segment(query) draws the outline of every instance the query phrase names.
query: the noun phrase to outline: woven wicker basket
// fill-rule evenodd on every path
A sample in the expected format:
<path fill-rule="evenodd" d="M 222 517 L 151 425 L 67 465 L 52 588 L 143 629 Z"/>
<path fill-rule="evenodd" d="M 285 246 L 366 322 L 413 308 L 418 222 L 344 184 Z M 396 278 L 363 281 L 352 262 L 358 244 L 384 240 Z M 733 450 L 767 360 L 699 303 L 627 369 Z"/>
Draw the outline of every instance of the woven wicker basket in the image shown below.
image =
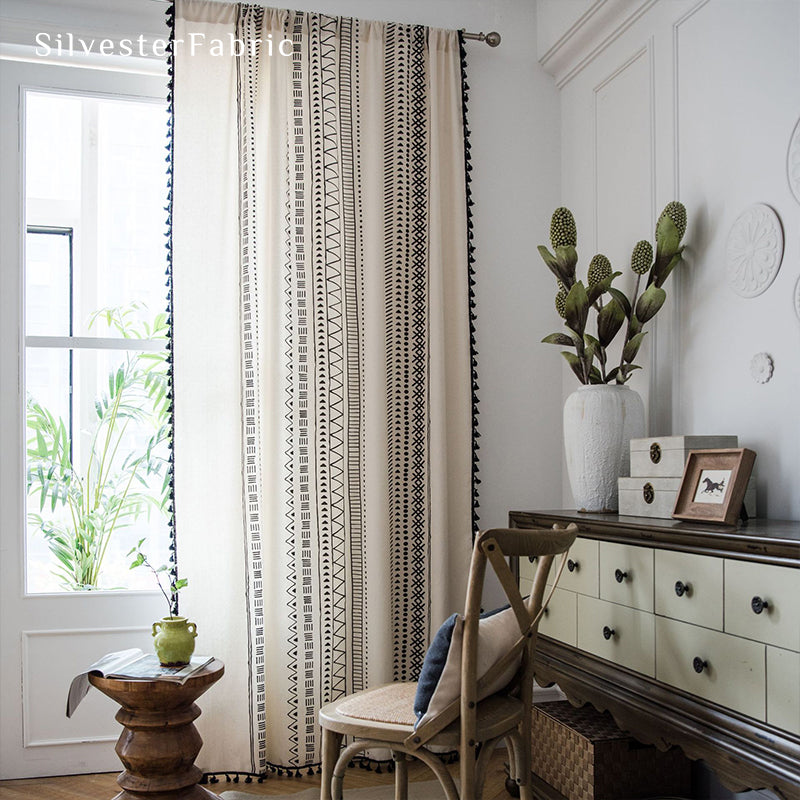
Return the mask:
<path fill-rule="evenodd" d="M 535 774 L 568 800 L 619 800 L 669 795 L 689 795 L 691 790 L 691 763 L 677 747 L 663 753 L 653 746 L 642 745 L 618 728 L 609 714 L 601 714 L 589 705 L 575 709 L 567 700 L 539 704 L 534 708 L 532 732 L 532 769 Z"/>

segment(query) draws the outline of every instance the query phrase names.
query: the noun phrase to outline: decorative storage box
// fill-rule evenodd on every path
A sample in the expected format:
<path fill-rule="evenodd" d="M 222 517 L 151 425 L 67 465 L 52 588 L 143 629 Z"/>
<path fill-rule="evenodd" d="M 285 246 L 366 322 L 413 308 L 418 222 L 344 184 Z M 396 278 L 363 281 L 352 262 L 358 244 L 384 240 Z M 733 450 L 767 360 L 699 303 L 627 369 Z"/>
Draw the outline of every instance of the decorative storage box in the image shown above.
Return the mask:
<path fill-rule="evenodd" d="M 677 747 L 663 753 L 653 746 L 642 745 L 618 728 L 608 713 L 602 714 L 589 705 L 575 709 L 567 700 L 534 705 L 532 737 L 532 767 L 534 774 L 567 800 L 612 800 L 664 796 L 689 796 L 691 789 L 691 763 Z"/>
<path fill-rule="evenodd" d="M 630 476 L 635 477 L 663 477 L 682 478 L 689 451 L 707 449 L 736 448 L 738 444 L 738 436 L 670 436 L 635 439 L 630 440 Z"/>
<path fill-rule="evenodd" d="M 619 514 L 644 517 L 668 519 L 672 517 L 678 492 L 682 481 L 682 477 L 624 477 L 618 479 L 619 495 Z M 744 504 L 748 517 L 757 517 L 755 476 L 751 475 L 744 498 Z"/>

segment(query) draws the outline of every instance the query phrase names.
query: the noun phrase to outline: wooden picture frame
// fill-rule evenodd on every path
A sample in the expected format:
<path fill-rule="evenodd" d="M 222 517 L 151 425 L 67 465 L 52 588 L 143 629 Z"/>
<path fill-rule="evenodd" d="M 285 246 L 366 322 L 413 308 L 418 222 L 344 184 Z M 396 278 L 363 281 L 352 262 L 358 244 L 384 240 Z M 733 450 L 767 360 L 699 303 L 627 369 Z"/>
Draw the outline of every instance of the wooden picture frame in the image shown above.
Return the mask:
<path fill-rule="evenodd" d="M 730 448 L 710 450 L 693 450 L 689 452 L 672 516 L 676 519 L 735 525 L 739 517 L 748 482 L 757 453 L 746 448 Z"/>

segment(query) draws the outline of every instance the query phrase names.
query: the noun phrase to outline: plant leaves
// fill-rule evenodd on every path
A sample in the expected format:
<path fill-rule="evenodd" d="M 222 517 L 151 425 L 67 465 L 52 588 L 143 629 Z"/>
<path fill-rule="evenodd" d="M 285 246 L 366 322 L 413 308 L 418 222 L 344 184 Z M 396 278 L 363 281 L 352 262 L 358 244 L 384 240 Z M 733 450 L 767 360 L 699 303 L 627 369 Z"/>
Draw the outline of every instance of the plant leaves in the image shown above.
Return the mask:
<path fill-rule="evenodd" d="M 166 452 L 155 446 L 171 437 L 167 417 L 169 407 L 166 350 L 139 353 L 128 352 L 121 362 L 107 373 L 108 392 L 98 392 L 93 401 L 95 417 L 83 473 L 79 473 L 72 465 L 70 433 L 65 421 L 41 405 L 28 393 L 26 400 L 27 450 L 26 489 L 29 499 L 38 496 L 38 504 L 47 518 L 31 513 L 27 515 L 30 529 L 41 532 L 51 552 L 53 572 L 66 589 L 96 588 L 105 546 L 115 529 L 130 525 L 153 508 L 161 508 L 166 522 L 170 483 Z M 120 308 L 102 309 L 92 315 L 91 323 L 102 322 L 121 333 L 125 338 L 165 337 L 167 318 L 162 312 L 151 326 L 133 311 L 141 305 L 134 303 Z M 128 421 L 146 424 L 152 435 L 137 436 L 137 444 L 120 446 Z M 145 472 L 160 476 L 152 487 L 143 476 Z M 69 514 L 65 516 L 57 509 L 61 503 L 68 506 Z"/>
<path fill-rule="evenodd" d="M 625 383 L 629 378 L 632 372 L 642 368 L 638 365 L 634 364 L 625 364 L 621 367 L 618 379 L 617 377 L 618 382 Z M 620 380 L 620 376 L 622 376 Z"/>
<path fill-rule="evenodd" d="M 588 297 L 584 286 L 581 281 L 577 281 L 570 289 L 565 302 L 565 320 L 567 325 L 582 339 L 584 332 L 588 315 L 589 307 Z"/>
<path fill-rule="evenodd" d="M 545 263 L 554 273 L 558 267 L 558 263 L 554 255 L 549 251 L 547 247 L 543 245 L 539 245 L 537 249 Z"/>
<path fill-rule="evenodd" d="M 575 277 L 574 268 L 570 270 L 543 245 L 539 245 L 538 250 L 542 258 L 555 277 L 563 283 L 565 287 L 570 288 L 574 282 Z"/>
<path fill-rule="evenodd" d="M 609 287 L 608 291 L 616 302 L 620 305 L 625 315 L 625 317 L 629 319 L 631 314 L 632 309 L 631 304 L 626 295 L 621 291 L 613 287 Z"/>
<path fill-rule="evenodd" d="M 582 361 L 576 355 L 567 351 L 562 351 L 562 356 L 566 359 L 574 373 L 575 373 L 582 384 L 586 382 L 583 374 Z"/>
<path fill-rule="evenodd" d="M 557 332 L 548 335 L 542 339 L 542 343 L 548 343 L 563 346 L 575 346 L 575 342 L 574 339 L 565 333 Z"/>
<path fill-rule="evenodd" d="M 666 291 L 652 283 L 642 294 L 637 302 L 635 313 L 637 319 L 643 325 L 647 323 L 658 311 L 662 306 L 666 299 Z"/>
<path fill-rule="evenodd" d="M 596 353 L 599 343 L 594 337 L 588 336 L 589 341 L 586 342 L 584 353 L 584 363 L 588 365 L 590 369 Z M 586 340 L 588 335 L 583 335 Z"/>
<path fill-rule="evenodd" d="M 682 259 L 683 248 L 680 248 L 671 258 L 667 255 L 662 255 L 658 257 L 651 273 L 649 282 L 654 284 L 659 287 L 663 285 L 675 267 L 679 264 Z"/>
<path fill-rule="evenodd" d="M 605 363 L 605 356 L 604 349 L 597 338 L 588 333 L 584 333 L 584 342 L 587 351 L 591 350 L 593 356 L 596 356 L 601 363 Z"/>
<path fill-rule="evenodd" d="M 612 299 L 605 305 L 598 314 L 597 321 L 598 339 L 602 347 L 606 347 L 611 343 L 625 321 L 626 316 L 622 308 L 616 300 Z"/>
<path fill-rule="evenodd" d="M 632 362 L 636 356 L 643 340 L 647 333 L 647 331 L 643 331 L 632 337 L 624 346 L 622 356 L 622 360 L 626 362 Z"/>
<path fill-rule="evenodd" d="M 561 268 L 565 274 L 571 277 L 571 282 L 564 284 L 568 286 L 574 281 L 575 275 L 575 270 L 578 259 L 576 248 L 571 245 L 563 245 L 556 248 L 555 257 Z"/>
<path fill-rule="evenodd" d="M 681 237 L 679 232 L 673 221 L 668 215 L 664 214 L 659 218 L 656 230 L 656 235 L 657 251 L 670 256 L 676 252 L 680 246 Z"/>
<path fill-rule="evenodd" d="M 615 278 L 622 274 L 622 273 L 618 271 L 613 273 L 599 283 L 592 285 L 587 288 L 587 292 L 590 304 L 593 304 L 603 293 L 611 291 L 611 284 Z M 621 294 L 617 289 L 613 290 Z"/>

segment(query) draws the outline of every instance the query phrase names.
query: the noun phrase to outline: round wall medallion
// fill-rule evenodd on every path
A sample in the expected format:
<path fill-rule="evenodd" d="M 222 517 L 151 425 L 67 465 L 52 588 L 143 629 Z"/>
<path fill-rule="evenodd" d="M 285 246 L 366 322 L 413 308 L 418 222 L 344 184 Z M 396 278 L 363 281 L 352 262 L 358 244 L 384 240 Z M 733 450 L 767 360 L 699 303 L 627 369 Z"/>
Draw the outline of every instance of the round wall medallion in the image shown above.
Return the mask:
<path fill-rule="evenodd" d="M 774 367 L 774 363 L 772 357 L 766 352 L 756 354 L 751 360 L 750 365 L 750 372 L 753 379 L 758 383 L 763 384 L 769 382 L 773 375 Z"/>
<path fill-rule="evenodd" d="M 794 306 L 796 314 L 800 319 L 800 279 L 799 277 L 795 285 L 794 294 Z"/>
<path fill-rule="evenodd" d="M 766 290 L 775 278 L 780 268 L 783 255 L 783 234 L 780 220 L 775 211 L 765 204 L 754 204 L 743 212 L 737 219 L 729 232 L 726 248 L 726 269 L 728 283 L 735 292 L 743 297 L 749 298 L 757 296 Z"/>
<path fill-rule="evenodd" d="M 797 201 L 800 203 L 800 118 L 794 128 L 789 144 L 787 156 L 787 175 L 789 184 L 792 192 Z"/>

